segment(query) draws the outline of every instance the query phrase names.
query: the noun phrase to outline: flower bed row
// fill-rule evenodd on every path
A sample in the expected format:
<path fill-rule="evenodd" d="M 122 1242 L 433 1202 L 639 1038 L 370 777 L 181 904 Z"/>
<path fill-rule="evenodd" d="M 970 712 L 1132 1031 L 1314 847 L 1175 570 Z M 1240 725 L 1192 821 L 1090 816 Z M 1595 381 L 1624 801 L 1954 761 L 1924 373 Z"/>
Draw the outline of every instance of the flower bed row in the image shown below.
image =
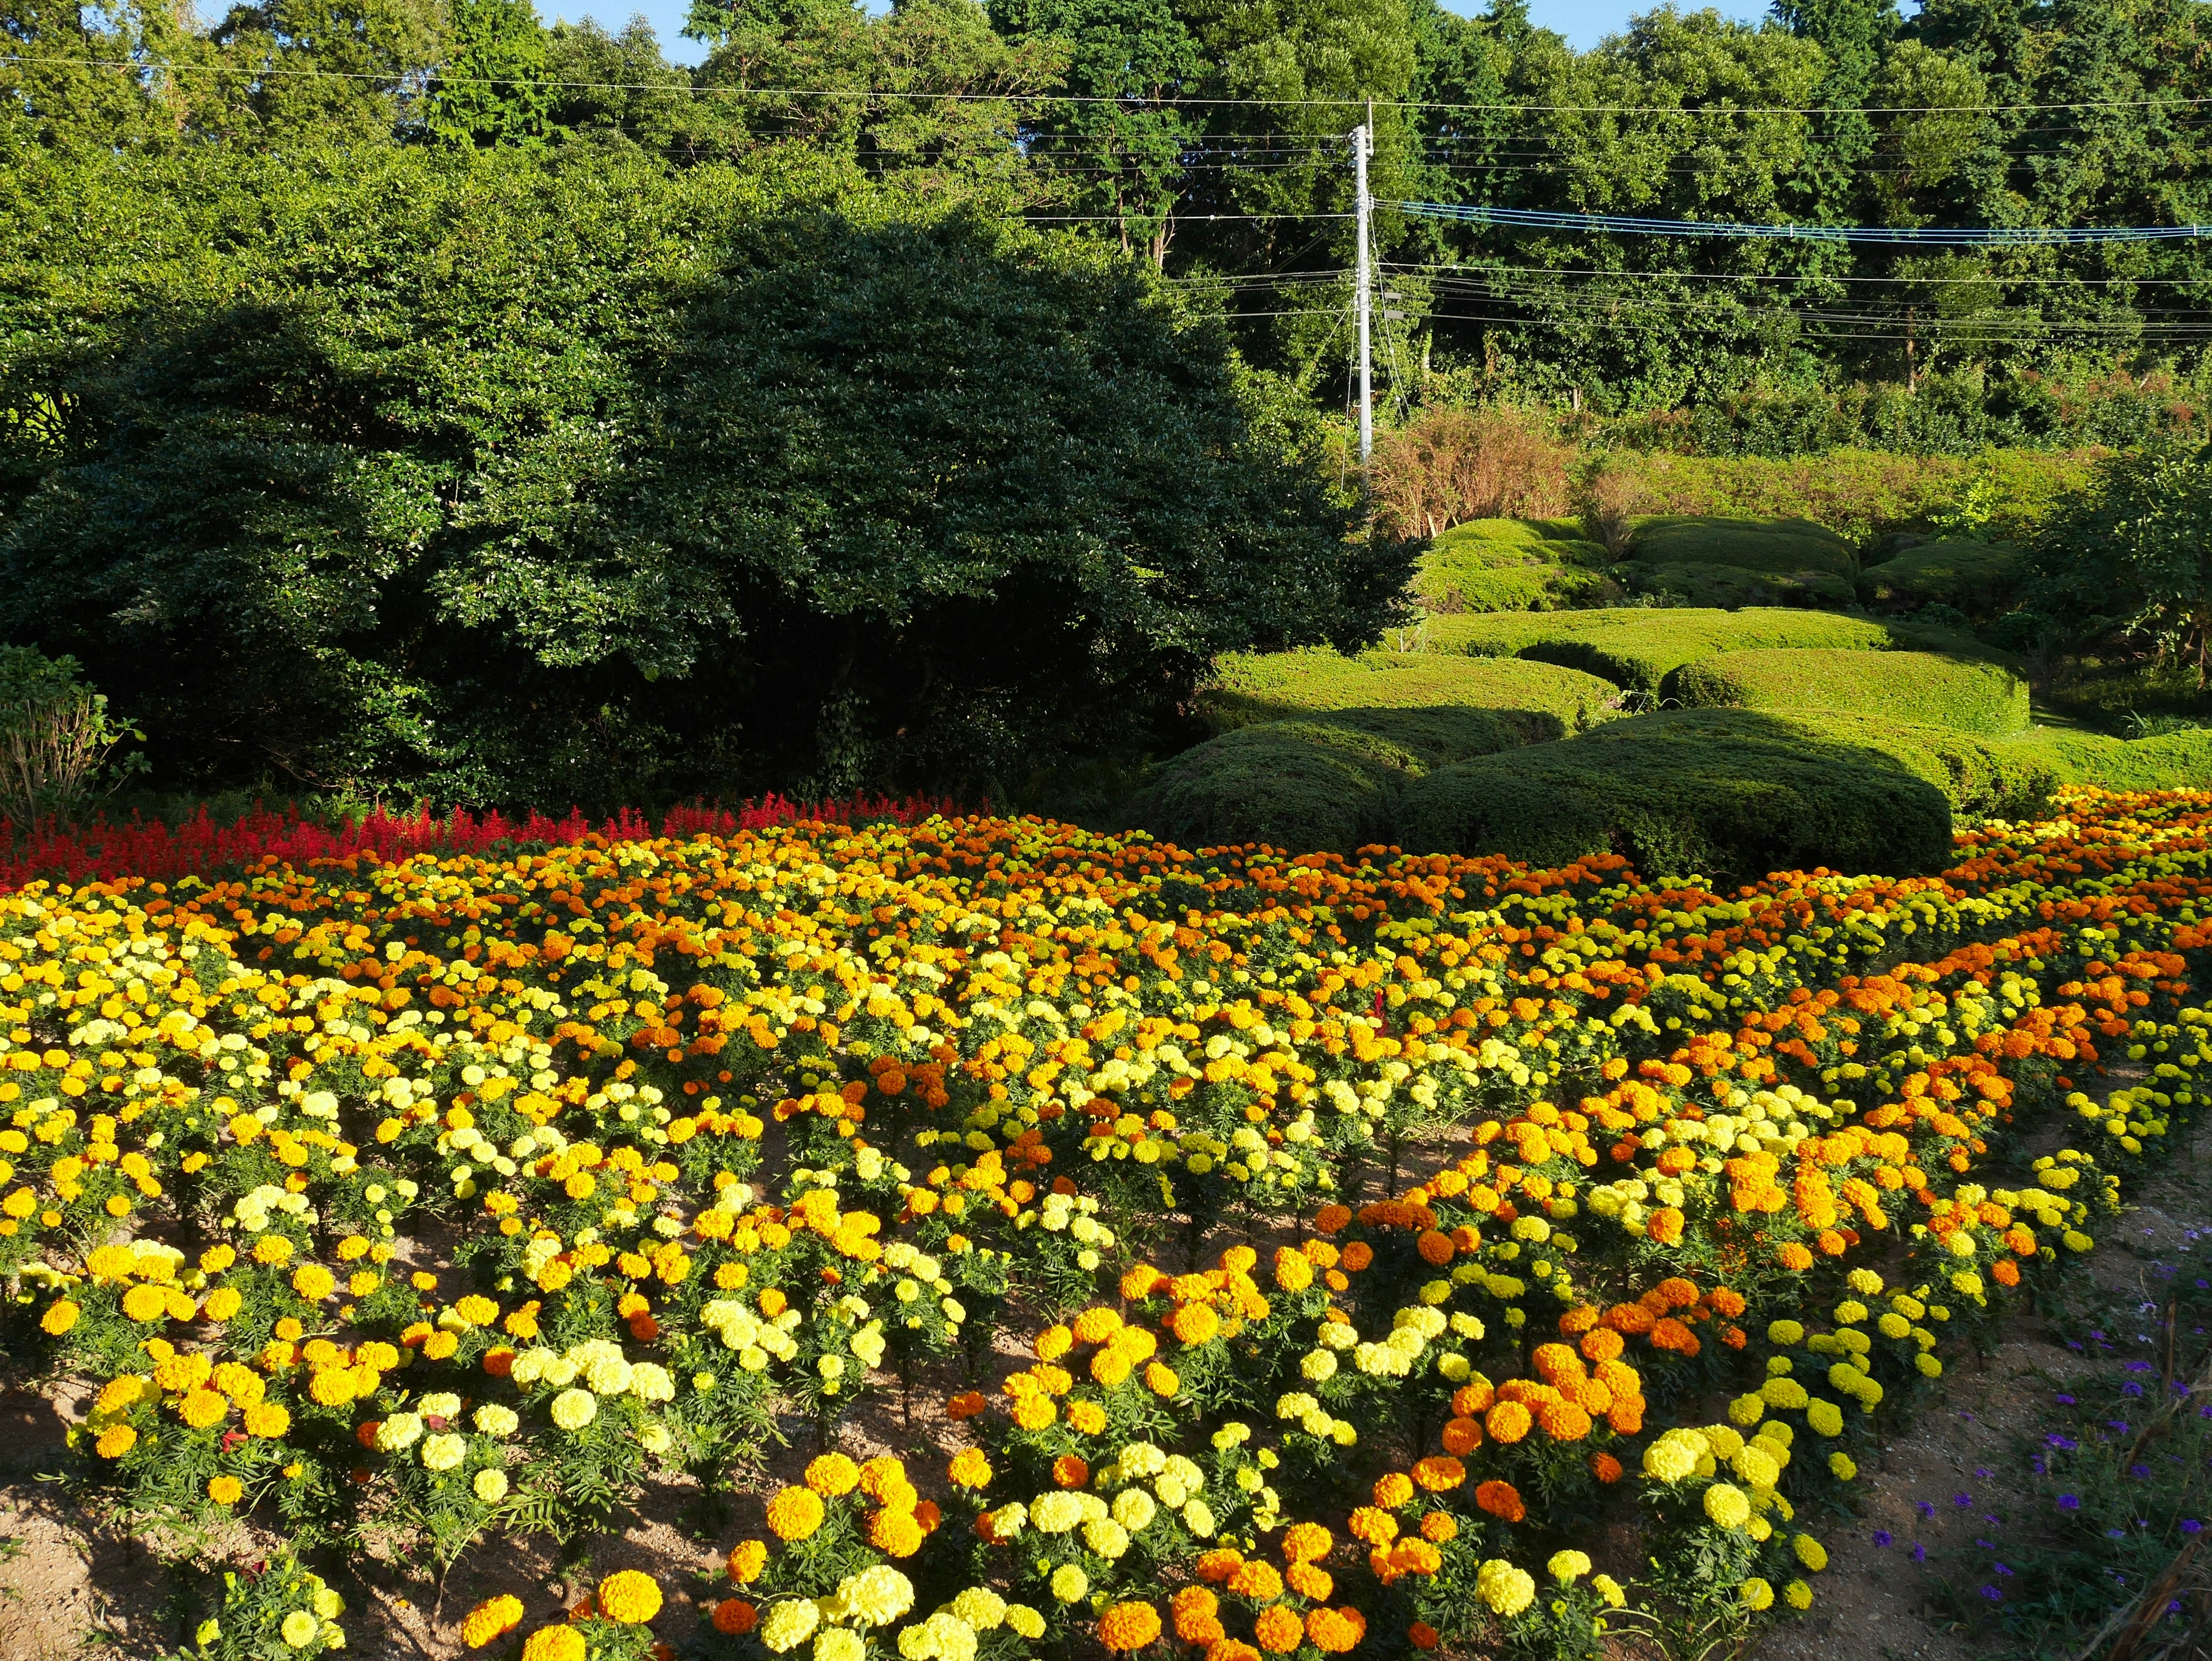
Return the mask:
<path fill-rule="evenodd" d="M 589 1532 L 673 1470 L 723 1487 L 782 1424 L 808 1423 L 823 1451 L 728 1557 L 729 1591 L 696 1634 L 632 1579 L 527 1636 L 528 1661 L 635 1653 L 658 1624 L 708 1654 L 948 1657 L 1175 1647 L 1236 1657 L 1409 1652 L 1480 1637 L 1541 1654 L 1593 1652 L 1607 1625 L 1804 1608 L 1826 1555 L 1804 1520 L 1844 1496 L 1882 1417 L 1941 1377 L 1946 1348 L 1995 1329 L 2027 1280 L 2063 1272 L 2118 1184 L 2196 1104 L 2212 798 L 2085 796 L 2049 821 L 1977 830 L 1940 877 L 1784 876 L 1731 893 L 1641 882 L 1616 861 L 1534 873 L 1502 861 L 1182 850 L 1032 821 L 964 819 L 600 839 L 528 853 L 265 861 L 233 879 L 34 885 L 0 902 L 0 1244 L 9 1354 L 94 1378 L 76 1474 L 88 1495 L 185 1546 L 234 1515 L 261 1517 L 301 1542 L 455 1558 L 490 1535 Z M 856 1405 L 944 1394 L 962 1446 L 941 1469 L 840 1451 Z M 248 1579 L 202 1640 L 210 1655 L 249 1654 L 270 1620 L 300 1653 L 340 1640 L 328 1587 L 291 1606 Z M 469 1642 L 503 1642 L 532 1613 L 505 1598 L 469 1616 Z M 2100 1106 L 2095 1071 L 2122 1056 L 2149 1070 Z M 1597 1561 L 1625 1519 L 1643 1543 L 1633 1560 Z M 994 1342 L 1011 1328 L 1034 1360 L 1009 1373 Z M 2075 1145 L 2030 1155 L 2054 1124 Z"/>

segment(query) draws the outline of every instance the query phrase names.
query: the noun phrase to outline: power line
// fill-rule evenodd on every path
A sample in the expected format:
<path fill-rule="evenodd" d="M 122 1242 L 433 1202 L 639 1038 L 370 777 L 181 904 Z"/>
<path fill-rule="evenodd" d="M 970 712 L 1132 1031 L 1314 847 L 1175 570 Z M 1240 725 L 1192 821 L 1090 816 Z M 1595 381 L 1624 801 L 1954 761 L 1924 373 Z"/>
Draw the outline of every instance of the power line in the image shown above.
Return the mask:
<path fill-rule="evenodd" d="M 1513 114 L 1608 114 L 1738 118 L 1765 115 L 1838 116 L 1909 114 L 1980 114 L 2128 109 L 2197 109 L 2212 105 L 2212 97 L 2152 98 L 1968 105 L 1814 106 L 1722 104 L 1714 106 L 1459 102 L 1369 97 L 1288 98 L 1193 96 L 1158 100 L 1051 91 L 921 91 L 840 88 L 750 88 L 689 82 L 531 79 L 530 84 L 567 90 L 687 91 L 719 96 L 841 99 L 897 98 L 957 102 L 1036 102 L 1112 106 L 1136 112 L 1196 107 L 1429 110 Z M 167 60 L 159 61 L 0 52 L 0 63 L 127 70 L 135 73 L 200 73 L 248 77 L 278 76 L 342 79 L 385 83 L 403 80 L 408 74 Z M 513 86 L 523 76 L 465 76 L 421 70 L 444 85 Z"/>
<path fill-rule="evenodd" d="M 1987 246 L 2191 240 L 2212 235 L 2212 227 L 2187 226 L 2084 227 L 1857 227 L 1812 224 L 1771 225 L 1569 213 L 1549 210 L 1400 201 L 1377 204 L 1413 216 L 1520 228 L 1595 232 L 1618 235 L 1689 236 L 1855 243 L 1903 243 L 1948 246 Z"/>

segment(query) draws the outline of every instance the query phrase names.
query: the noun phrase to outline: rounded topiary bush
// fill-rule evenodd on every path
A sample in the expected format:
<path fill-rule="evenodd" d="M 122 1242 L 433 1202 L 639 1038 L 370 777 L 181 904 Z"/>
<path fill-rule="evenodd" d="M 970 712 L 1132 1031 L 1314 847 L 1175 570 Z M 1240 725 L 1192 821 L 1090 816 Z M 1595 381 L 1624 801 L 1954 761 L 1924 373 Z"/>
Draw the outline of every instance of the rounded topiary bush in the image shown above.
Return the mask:
<path fill-rule="evenodd" d="M 1444 613 L 1544 610 L 1603 603 L 1621 592 L 1601 570 L 1606 563 L 1603 550 L 1591 544 L 1546 538 L 1534 526 L 1514 519 L 1468 520 L 1437 536 L 1419 558 L 1412 587 L 1415 596 L 1428 611 Z"/>
<path fill-rule="evenodd" d="M 2026 559 L 2019 550 L 1964 538 L 1953 538 L 1919 544 L 1860 574 L 1856 585 L 1857 596 L 1867 604 L 1911 608 L 1930 604 L 1948 605 L 1971 617 L 1984 618 L 1998 610 L 2016 589 L 2026 574 Z"/>
<path fill-rule="evenodd" d="M 2212 730 L 2187 730 L 2129 741 L 2096 733 L 2044 729 L 2012 741 L 2020 752 L 2052 765 L 2062 782 L 2117 791 L 2212 790 Z"/>
<path fill-rule="evenodd" d="M 1640 523 L 1631 538 L 1630 552 L 1636 562 L 1657 565 L 1726 566 L 1769 573 L 1830 572 L 1848 579 L 1856 573 L 1856 562 L 1846 540 L 1825 527 L 1802 519 L 1759 520 L 1705 516 L 1665 516 Z"/>
<path fill-rule="evenodd" d="M 1351 709 L 1446 709 L 1488 710 L 1510 725 L 1522 743 L 1564 737 L 1618 715 L 1619 688 L 1608 681 L 1574 668 L 1547 663 L 1471 658 L 1457 653 L 1375 651 L 1354 659 L 1322 649 L 1226 657 L 1217 665 L 1217 684 L 1201 698 L 1201 714 L 1217 729 Z"/>
<path fill-rule="evenodd" d="M 1628 855 L 1647 876 L 1694 872 L 1730 879 L 1818 866 L 1856 872 L 1933 870 L 1948 857 L 1953 814 L 2024 812 L 2047 796 L 2055 772 L 2045 760 L 1963 733 L 1865 718 L 1713 709 L 1671 712 L 1613 723 L 1574 739 L 1443 766 L 1407 785 L 1397 809 L 1395 841 L 1418 851 L 1502 854 L 1548 866 L 1609 850 Z"/>
<path fill-rule="evenodd" d="M 1425 766 L 1415 750 L 1355 726 L 1283 721 L 1229 731 L 1178 755 L 1163 765 L 1131 806 L 1133 822 L 1156 835 L 1189 848 L 1260 842 L 1295 852 L 1346 851 L 1386 836 L 1399 790 Z"/>
<path fill-rule="evenodd" d="M 2022 732 L 2030 725 L 2030 692 L 2027 682 L 2001 665 L 1955 659 L 1935 653 L 1899 651 L 1870 652 L 1817 648 L 1792 649 L 1762 648 L 1718 654 L 1684 665 L 1671 678 L 1671 692 L 1684 706 L 1827 711 L 1862 715 L 1991 736 Z"/>
<path fill-rule="evenodd" d="M 1772 572 L 1720 564 L 1662 563 L 1639 561 L 1623 568 L 1625 585 L 1633 593 L 1677 600 L 1685 605 L 1732 607 L 1757 606 L 1842 607 L 1850 605 L 1854 593 L 1850 581 L 1842 575 L 1816 569 L 1787 572 Z"/>

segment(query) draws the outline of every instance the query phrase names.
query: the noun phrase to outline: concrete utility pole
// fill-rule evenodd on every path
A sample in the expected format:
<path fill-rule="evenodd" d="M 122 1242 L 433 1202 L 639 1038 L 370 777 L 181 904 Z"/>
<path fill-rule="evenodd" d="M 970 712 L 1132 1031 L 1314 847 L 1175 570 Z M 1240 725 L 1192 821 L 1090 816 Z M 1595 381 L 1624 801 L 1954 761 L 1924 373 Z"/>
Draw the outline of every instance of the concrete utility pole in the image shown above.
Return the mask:
<path fill-rule="evenodd" d="M 1372 149 L 1372 105 L 1369 102 L 1369 122 L 1355 129 L 1351 136 L 1355 168 L 1357 237 L 1356 307 L 1358 336 L 1359 405 L 1359 456 L 1363 469 L 1370 460 L 1372 445 L 1370 322 L 1372 297 L 1370 252 L 1371 203 L 1369 192 L 1367 166 Z"/>

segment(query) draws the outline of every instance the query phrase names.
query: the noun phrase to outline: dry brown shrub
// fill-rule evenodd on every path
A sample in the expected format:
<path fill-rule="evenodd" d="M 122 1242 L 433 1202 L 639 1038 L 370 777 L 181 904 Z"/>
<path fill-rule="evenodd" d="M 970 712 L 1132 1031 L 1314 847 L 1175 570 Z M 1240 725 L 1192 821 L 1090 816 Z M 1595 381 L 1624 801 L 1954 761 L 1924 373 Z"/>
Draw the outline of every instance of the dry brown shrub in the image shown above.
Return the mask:
<path fill-rule="evenodd" d="M 1626 459 L 1609 456 L 1591 472 L 1576 493 L 1583 525 L 1592 539 L 1601 543 L 1616 559 L 1626 555 L 1634 516 L 1650 511 L 1651 490 L 1644 469 Z"/>
<path fill-rule="evenodd" d="M 1553 435 L 1540 418 L 1522 410 L 1437 408 L 1425 411 L 1408 426 L 1379 438 L 1370 463 L 1370 486 L 1376 526 L 1385 533 L 1401 538 L 1431 537 L 1465 520 L 1496 517 L 1547 517 L 1566 511 L 1571 447 Z"/>

